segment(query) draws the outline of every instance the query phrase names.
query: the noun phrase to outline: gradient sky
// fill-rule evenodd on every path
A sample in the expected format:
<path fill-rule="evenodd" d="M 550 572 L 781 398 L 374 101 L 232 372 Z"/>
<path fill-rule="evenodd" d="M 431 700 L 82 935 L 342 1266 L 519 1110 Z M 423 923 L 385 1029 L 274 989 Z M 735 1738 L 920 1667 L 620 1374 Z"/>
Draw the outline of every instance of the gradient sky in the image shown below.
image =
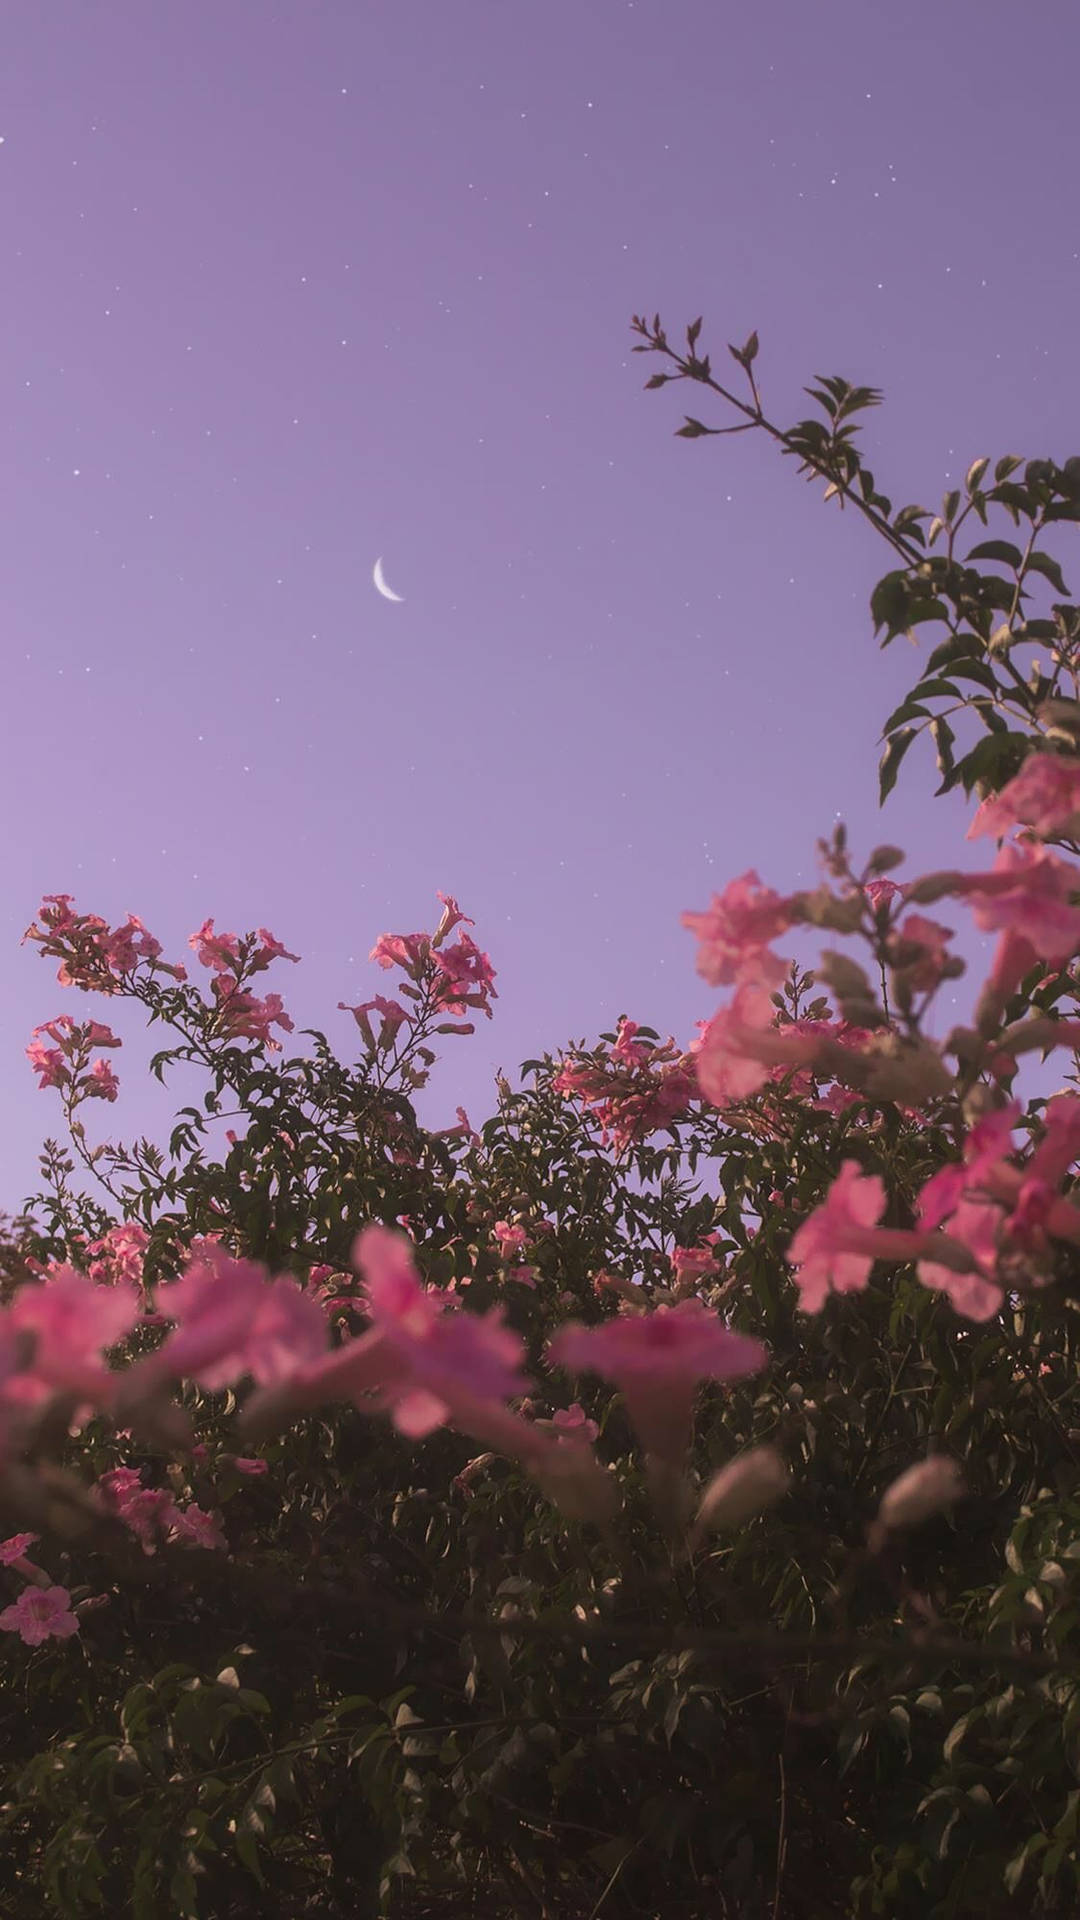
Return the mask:
<path fill-rule="evenodd" d="M 335 1008 L 387 985 L 365 958 L 378 932 L 434 925 L 437 887 L 456 893 L 499 971 L 497 1017 L 473 1042 L 452 1043 L 421 1111 L 436 1125 L 490 1113 L 492 1071 L 631 1014 L 687 1041 L 718 1000 L 697 978 L 679 914 L 751 864 L 781 889 L 814 880 L 814 839 L 843 814 L 859 847 L 896 840 L 917 868 L 954 862 L 967 809 L 931 799 L 930 768 L 913 763 L 881 818 L 876 812 L 877 733 L 917 667 L 906 642 L 879 654 L 866 609 L 888 551 L 751 435 L 714 447 L 675 440 L 681 393 L 642 394 L 652 362 L 630 356 L 629 314 L 659 309 L 673 334 L 700 312 L 714 361 L 757 326 L 766 408 L 784 425 L 809 410 L 800 390 L 813 374 L 839 372 L 886 389 L 865 444 L 892 499 L 936 503 L 977 454 L 1076 452 L 1080 271 L 1075 90 L 1080 23 L 1074 0 L 962 0 L 900 8 L 868 0 L 355 0 L 7 0 L 0 20 L 0 216 L 4 270 L 4 749 L 0 764 L 8 852 L 0 941 L 0 1137 L 9 1207 L 32 1185 L 40 1139 L 60 1121 L 55 1095 L 37 1094 L 22 1048 L 38 1020 L 105 1009 L 55 985 L 55 968 L 18 940 L 46 890 L 115 921 L 137 911 L 177 959 L 206 914 L 227 930 L 266 924 L 305 960 L 268 975 L 294 1015 L 350 1048 L 351 1022 Z M 87 1116 L 93 1138 L 129 1138 L 163 1112 L 141 1085 L 141 1043 L 114 1057 L 125 1093 Z M 378 554 L 404 605 L 380 600 L 370 578 Z"/>

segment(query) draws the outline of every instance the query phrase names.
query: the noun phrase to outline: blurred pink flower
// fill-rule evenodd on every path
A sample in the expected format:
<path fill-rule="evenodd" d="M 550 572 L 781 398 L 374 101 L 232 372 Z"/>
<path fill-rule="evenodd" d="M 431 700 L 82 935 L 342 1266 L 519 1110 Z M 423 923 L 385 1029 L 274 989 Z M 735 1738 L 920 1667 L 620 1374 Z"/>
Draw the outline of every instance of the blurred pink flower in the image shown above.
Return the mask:
<path fill-rule="evenodd" d="M 894 930 L 888 942 L 888 955 L 891 966 L 902 972 L 907 983 L 915 992 L 933 992 L 945 976 L 947 966 L 952 958 L 945 943 L 954 936 L 952 930 L 921 914 L 911 912 Z"/>
<path fill-rule="evenodd" d="M 1019 1103 L 1014 1101 L 988 1115 L 971 1129 L 964 1143 L 962 1164 L 952 1163 L 939 1169 L 922 1188 L 918 1205 L 918 1218 L 923 1229 L 935 1229 L 953 1212 L 969 1189 L 978 1189 L 985 1181 L 990 1172 L 1004 1162 L 1013 1151 L 1012 1133 L 1020 1114 Z"/>
<path fill-rule="evenodd" d="M 724 1106 L 752 1096 L 769 1082 L 772 1068 L 812 1064 L 820 1048 L 820 1038 L 793 1025 L 778 1027 L 770 994 L 761 985 L 751 981 L 740 985 L 730 1005 L 719 1010 L 704 1027 L 693 1051 L 698 1084 L 704 1097 L 715 1105 Z"/>
<path fill-rule="evenodd" d="M 1004 1299 L 1003 1289 L 990 1277 L 996 1274 L 999 1233 L 1003 1217 L 1001 1208 L 989 1202 L 963 1199 L 948 1222 L 948 1237 L 966 1247 L 979 1270 L 960 1273 L 931 1259 L 920 1259 L 917 1269 L 919 1281 L 928 1288 L 946 1293 L 956 1313 L 979 1323 L 990 1319 L 1000 1310 Z"/>
<path fill-rule="evenodd" d="M 978 808 L 967 835 L 969 841 L 986 834 L 1000 838 L 1021 824 L 1043 836 L 1058 833 L 1074 838 L 1080 830 L 1080 761 L 1071 756 L 1045 752 L 1033 752 L 1027 757 L 1019 771 L 999 793 L 984 800 Z"/>
<path fill-rule="evenodd" d="M 688 1443 L 695 1390 L 702 1378 L 733 1379 L 758 1371 L 766 1362 L 766 1350 L 758 1341 L 736 1333 L 694 1299 L 669 1307 L 661 1307 L 642 1314 L 622 1315 L 594 1328 L 571 1322 L 560 1329 L 548 1346 L 551 1361 L 572 1371 L 593 1371 L 618 1385 L 640 1440 L 649 1453 L 666 1460 L 681 1460 Z"/>
<path fill-rule="evenodd" d="M 139 1315 L 139 1294 L 130 1285 L 100 1286 L 70 1266 L 59 1266 L 44 1283 L 25 1283 L 15 1295 L 6 1317 L 14 1330 L 36 1335 L 33 1357 L 25 1372 L 46 1390 L 84 1394 L 95 1404 L 108 1404 L 117 1377 L 101 1365 L 101 1356 L 131 1330 Z"/>
<path fill-rule="evenodd" d="M 190 1503 L 184 1508 L 175 1507 L 170 1515 L 169 1539 L 183 1545 L 206 1549 L 223 1549 L 228 1546 L 225 1536 L 216 1520 L 196 1504 Z"/>
<path fill-rule="evenodd" d="M 866 1176 L 856 1160 L 845 1160 L 823 1203 L 810 1214 L 792 1238 L 787 1257 L 794 1270 L 803 1311 L 819 1312 L 830 1291 L 840 1293 L 864 1289 L 876 1254 L 878 1236 L 872 1232 L 884 1211 L 886 1202 L 883 1181 L 876 1175 Z"/>
<path fill-rule="evenodd" d="M 500 1257 L 505 1261 L 525 1251 L 528 1237 L 525 1230 L 521 1225 L 511 1224 L 504 1220 L 494 1222 L 493 1232 L 498 1244 Z"/>
<path fill-rule="evenodd" d="M 792 925 L 791 902 L 763 885 L 756 871 L 749 870 L 713 897 L 710 907 L 702 912 L 683 912 L 680 923 L 696 934 L 699 944 L 696 966 L 699 975 L 714 987 L 751 981 L 776 988 L 787 975 L 787 963 L 768 950 L 771 942 Z"/>
<path fill-rule="evenodd" d="M 14 1565 L 25 1556 L 27 1549 L 39 1541 L 40 1536 L 35 1533 L 26 1532 L 14 1535 L 0 1542 L 0 1565 L 7 1566 Z"/>

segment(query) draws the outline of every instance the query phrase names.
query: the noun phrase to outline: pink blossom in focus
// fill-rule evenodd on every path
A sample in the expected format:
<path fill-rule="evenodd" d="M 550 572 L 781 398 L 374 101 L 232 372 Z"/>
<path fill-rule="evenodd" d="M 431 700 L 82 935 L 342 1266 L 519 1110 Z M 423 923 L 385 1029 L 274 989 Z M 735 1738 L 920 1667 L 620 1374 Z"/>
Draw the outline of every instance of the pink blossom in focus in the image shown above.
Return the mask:
<path fill-rule="evenodd" d="M 60 1048 L 47 1048 L 44 1043 L 35 1037 L 31 1039 L 25 1050 L 33 1071 L 39 1075 L 39 1091 L 53 1087 L 63 1087 L 71 1079 L 71 1071 Z M 34 1031 L 41 1032 L 40 1028 Z"/>
<path fill-rule="evenodd" d="M 111 1102 L 117 1098 L 119 1087 L 117 1078 L 111 1066 L 103 1057 L 94 1062 L 89 1074 L 80 1084 L 85 1095 L 103 1098 Z"/>
<path fill-rule="evenodd" d="M 414 977 L 418 977 L 430 949 L 430 940 L 426 934 L 416 933 L 407 935 L 380 934 L 368 957 L 386 970 L 397 964 Z"/>
<path fill-rule="evenodd" d="M 688 1444 L 695 1389 L 702 1378 L 733 1379 L 761 1370 L 767 1352 L 758 1341 L 736 1333 L 694 1299 L 669 1307 L 660 1307 L 642 1314 L 622 1315 L 594 1328 L 571 1322 L 560 1329 L 548 1346 L 551 1362 L 574 1371 L 593 1371 L 614 1382 L 623 1394 L 631 1420 L 647 1452 L 670 1461 L 680 1461 Z"/>
<path fill-rule="evenodd" d="M 439 891 L 436 896 L 444 908 L 434 939 L 434 944 L 438 945 L 460 924 L 474 926 L 475 922 L 462 913 L 455 898 Z"/>
<path fill-rule="evenodd" d="M 387 1045 L 393 1040 L 400 1026 L 410 1018 L 408 1011 L 396 1000 L 377 994 L 373 999 L 355 1006 L 342 1002 L 338 1003 L 339 1010 L 347 1011 L 351 1013 L 369 1045 L 373 1047 L 375 1043 L 370 1023 L 367 1016 L 371 1011 L 378 1011 L 382 1022 L 381 1038 Z"/>
<path fill-rule="evenodd" d="M 189 939 L 188 943 L 203 966 L 219 972 L 229 973 L 238 965 L 240 941 L 236 933 L 215 933 L 213 919 L 209 917 Z"/>
<path fill-rule="evenodd" d="M 639 1029 L 638 1023 L 623 1016 L 618 1021 L 616 1039 L 611 1049 L 612 1057 L 628 1067 L 646 1066 L 650 1061 L 651 1049 L 646 1043 L 637 1041 L 635 1037 Z"/>
<path fill-rule="evenodd" d="M 696 934 L 699 944 L 696 966 L 701 977 L 714 986 L 754 981 L 775 988 L 786 976 L 788 964 L 769 951 L 769 944 L 792 925 L 792 903 L 762 885 L 757 873 L 751 869 L 714 896 L 710 907 L 703 912 L 683 912 L 680 923 Z"/>
<path fill-rule="evenodd" d="M 270 1027 L 275 1024 L 290 1032 L 294 1030 L 294 1022 L 284 1010 L 280 995 L 271 992 L 261 1000 L 239 988 L 234 975 L 216 974 L 212 984 L 219 1001 L 219 1015 L 224 1032 L 231 1038 L 250 1038 L 264 1045 L 271 1051 L 281 1051 L 281 1043 L 271 1036 Z"/>
<path fill-rule="evenodd" d="M 247 962 L 248 972 L 255 972 L 263 970 L 270 965 L 273 960 L 282 958 L 298 964 L 300 957 L 286 949 L 276 937 L 265 928 L 260 927 L 257 931 L 260 944 L 251 954 Z"/>
<path fill-rule="evenodd" d="M 436 996 L 438 1004 L 450 1012 L 461 1012 L 470 1004 L 477 1005 L 490 1019 L 493 1010 L 486 1004 L 488 996 L 498 998 L 494 985 L 495 975 L 489 956 L 478 948 L 470 936 L 463 934 L 455 944 L 432 954 L 432 959 L 437 971 Z"/>
<path fill-rule="evenodd" d="M 52 1638 L 69 1638 L 78 1631 L 78 1622 L 70 1606 L 71 1597 L 68 1590 L 59 1586 L 41 1587 L 27 1586 L 15 1602 L 0 1612 L 0 1630 L 17 1633 L 26 1645 L 37 1646 Z"/>
<path fill-rule="evenodd" d="M 1034 752 L 1029 755 L 1018 772 L 999 793 L 988 797 L 979 806 L 967 835 L 969 841 L 987 834 L 1000 839 L 1018 825 L 1024 825 L 1043 837 L 1055 833 L 1074 838 L 1080 830 L 1080 762 L 1073 757 L 1046 752 Z"/>

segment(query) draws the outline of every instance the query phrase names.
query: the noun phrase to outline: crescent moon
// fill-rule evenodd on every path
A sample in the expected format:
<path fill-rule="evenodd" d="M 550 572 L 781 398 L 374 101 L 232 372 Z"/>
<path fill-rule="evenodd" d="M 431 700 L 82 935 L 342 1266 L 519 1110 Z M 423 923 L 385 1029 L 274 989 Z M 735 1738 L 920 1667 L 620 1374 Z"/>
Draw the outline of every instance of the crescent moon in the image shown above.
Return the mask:
<path fill-rule="evenodd" d="M 399 603 L 403 601 L 404 597 L 392 590 L 387 583 L 383 573 L 381 557 L 376 560 L 373 571 L 373 579 L 375 587 L 382 596 L 390 601 Z"/>

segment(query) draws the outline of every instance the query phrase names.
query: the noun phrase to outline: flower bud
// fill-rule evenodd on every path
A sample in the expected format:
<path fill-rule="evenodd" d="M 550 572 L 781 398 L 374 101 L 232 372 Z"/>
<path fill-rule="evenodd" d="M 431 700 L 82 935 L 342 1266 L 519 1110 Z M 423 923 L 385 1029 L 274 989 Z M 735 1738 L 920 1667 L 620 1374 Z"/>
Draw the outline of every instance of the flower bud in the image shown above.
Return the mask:
<path fill-rule="evenodd" d="M 905 1471 L 886 1490 L 879 1508 L 879 1520 L 888 1529 L 916 1525 L 951 1506 L 965 1493 L 965 1487 L 961 1471 L 953 1460 L 944 1456 L 932 1456 Z"/>
<path fill-rule="evenodd" d="M 709 1482 L 700 1499 L 692 1535 L 695 1544 L 706 1532 L 738 1527 L 779 1500 L 790 1487 L 791 1475 L 779 1452 L 771 1446 L 762 1446 L 738 1457 L 717 1473 Z"/>

